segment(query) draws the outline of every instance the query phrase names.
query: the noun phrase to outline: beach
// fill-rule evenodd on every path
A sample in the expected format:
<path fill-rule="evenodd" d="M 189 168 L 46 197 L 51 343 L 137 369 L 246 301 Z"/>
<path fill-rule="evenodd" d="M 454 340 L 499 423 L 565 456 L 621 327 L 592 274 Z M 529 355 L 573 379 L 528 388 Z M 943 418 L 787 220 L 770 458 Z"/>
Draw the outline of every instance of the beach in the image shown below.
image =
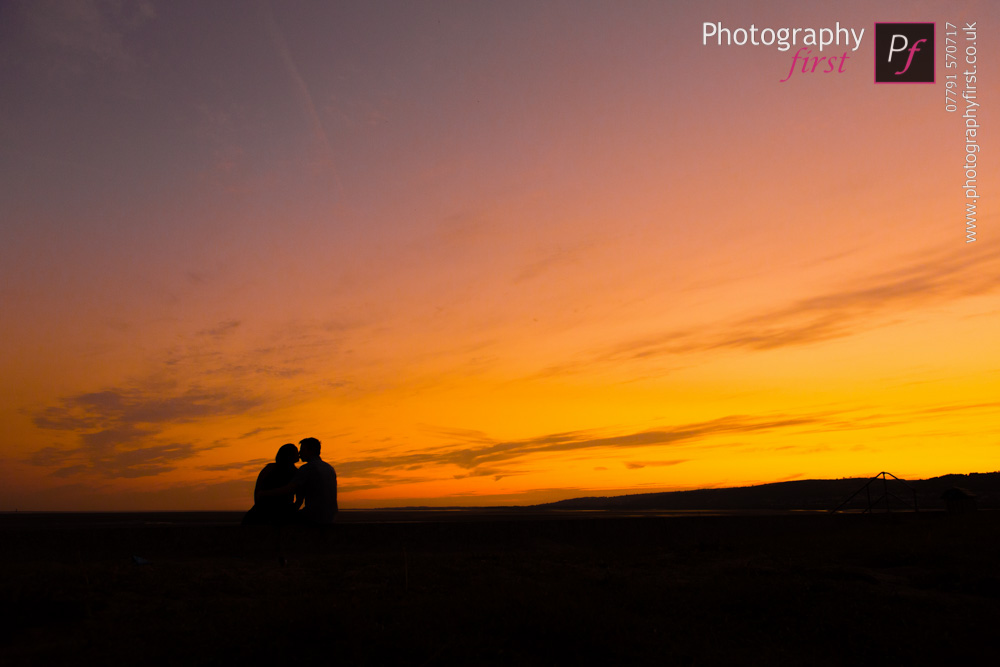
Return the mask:
<path fill-rule="evenodd" d="M 710 665 L 974 664 L 991 658 L 1000 597 L 1000 513 L 983 511 L 958 516 L 940 512 L 876 514 L 766 513 L 677 515 L 453 510 L 447 511 L 346 512 L 330 531 L 238 526 L 239 513 L 59 514 L 8 514 L 0 516 L 3 610 L 1 663 L 18 665 L 99 662 L 108 664 L 311 663 L 338 664 L 567 664 L 572 663 Z"/>

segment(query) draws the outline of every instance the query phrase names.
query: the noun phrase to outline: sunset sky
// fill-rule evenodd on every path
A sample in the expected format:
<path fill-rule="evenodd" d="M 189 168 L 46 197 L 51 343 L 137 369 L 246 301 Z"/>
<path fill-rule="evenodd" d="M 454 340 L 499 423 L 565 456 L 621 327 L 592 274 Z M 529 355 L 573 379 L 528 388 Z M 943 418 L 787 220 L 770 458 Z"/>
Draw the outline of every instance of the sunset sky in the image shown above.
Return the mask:
<path fill-rule="evenodd" d="M 891 473 L 910 478 L 1000 469 L 1000 237 L 995 203 L 998 3 L 992 2 L 298 2 L 23 2 L 0 4 L 0 296 L 0 510 L 246 509 L 258 471 L 284 443 L 315 435 L 339 474 L 341 507 L 527 504 L 573 497 Z M 965 242 L 963 111 L 945 112 L 944 22 L 978 21 L 980 50 L 979 240 Z M 703 22 L 739 27 L 831 27 L 837 22 L 865 32 L 861 48 L 827 46 L 822 55 L 850 55 L 843 72 L 795 74 L 785 82 L 796 48 L 702 45 Z M 874 22 L 937 22 L 936 85 L 874 85 Z"/>

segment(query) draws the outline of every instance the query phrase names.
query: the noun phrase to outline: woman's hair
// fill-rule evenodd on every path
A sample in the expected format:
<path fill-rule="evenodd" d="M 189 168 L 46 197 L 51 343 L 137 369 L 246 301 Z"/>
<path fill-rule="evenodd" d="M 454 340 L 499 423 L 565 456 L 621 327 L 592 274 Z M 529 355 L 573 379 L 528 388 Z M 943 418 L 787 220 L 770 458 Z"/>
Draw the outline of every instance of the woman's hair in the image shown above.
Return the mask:
<path fill-rule="evenodd" d="M 294 465 L 299 459 L 299 452 L 297 448 L 294 444 L 289 443 L 281 446 L 278 451 L 275 459 L 276 463 L 284 465 Z"/>

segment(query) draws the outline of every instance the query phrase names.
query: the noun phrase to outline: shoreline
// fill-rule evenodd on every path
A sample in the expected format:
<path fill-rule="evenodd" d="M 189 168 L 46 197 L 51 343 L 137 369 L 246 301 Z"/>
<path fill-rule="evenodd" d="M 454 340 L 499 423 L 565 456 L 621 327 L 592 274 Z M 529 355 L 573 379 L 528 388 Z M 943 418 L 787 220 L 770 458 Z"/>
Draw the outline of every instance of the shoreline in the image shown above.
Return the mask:
<path fill-rule="evenodd" d="M 832 513 L 827 510 L 811 509 L 686 509 L 680 510 L 632 509 L 543 509 L 502 507 L 504 508 L 409 508 L 340 510 L 335 525 L 365 523 L 428 523 L 451 522 L 530 521 L 644 518 L 808 516 L 846 516 L 862 514 L 858 509 Z M 15 528 L 61 528 L 115 525 L 230 526 L 240 524 L 245 511 L 205 511 L 70 512 L 62 511 L 32 511 L 0 512 L 0 530 Z M 877 511 L 870 515 L 924 515 L 945 514 L 944 510 L 933 508 L 916 511 L 909 510 Z M 998 510 L 986 509 L 980 512 L 995 512 Z"/>

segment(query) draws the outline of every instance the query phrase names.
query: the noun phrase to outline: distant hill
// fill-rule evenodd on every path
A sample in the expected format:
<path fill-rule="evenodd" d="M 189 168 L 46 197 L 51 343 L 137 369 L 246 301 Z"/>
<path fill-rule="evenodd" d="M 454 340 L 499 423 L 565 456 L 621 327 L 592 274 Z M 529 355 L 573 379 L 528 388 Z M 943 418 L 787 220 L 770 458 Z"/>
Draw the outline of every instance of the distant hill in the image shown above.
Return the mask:
<path fill-rule="evenodd" d="M 831 510 L 869 482 L 869 478 L 846 478 L 833 480 L 800 480 L 743 487 L 637 494 L 607 497 L 584 497 L 533 506 L 540 509 L 680 510 L 727 510 L 746 509 L 775 510 Z M 1000 509 L 1000 472 L 987 473 L 953 474 L 922 480 L 906 480 L 902 482 L 889 478 L 885 485 L 880 478 L 869 486 L 872 502 L 883 497 L 887 488 L 890 495 L 890 506 L 894 509 L 903 508 L 906 502 L 912 507 L 915 493 L 918 509 L 941 509 L 945 506 L 940 495 L 947 489 L 957 487 L 969 490 L 978 496 L 979 507 L 986 509 Z M 844 509 L 865 509 L 870 497 L 862 490 Z M 886 507 L 883 500 L 878 509 Z"/>

